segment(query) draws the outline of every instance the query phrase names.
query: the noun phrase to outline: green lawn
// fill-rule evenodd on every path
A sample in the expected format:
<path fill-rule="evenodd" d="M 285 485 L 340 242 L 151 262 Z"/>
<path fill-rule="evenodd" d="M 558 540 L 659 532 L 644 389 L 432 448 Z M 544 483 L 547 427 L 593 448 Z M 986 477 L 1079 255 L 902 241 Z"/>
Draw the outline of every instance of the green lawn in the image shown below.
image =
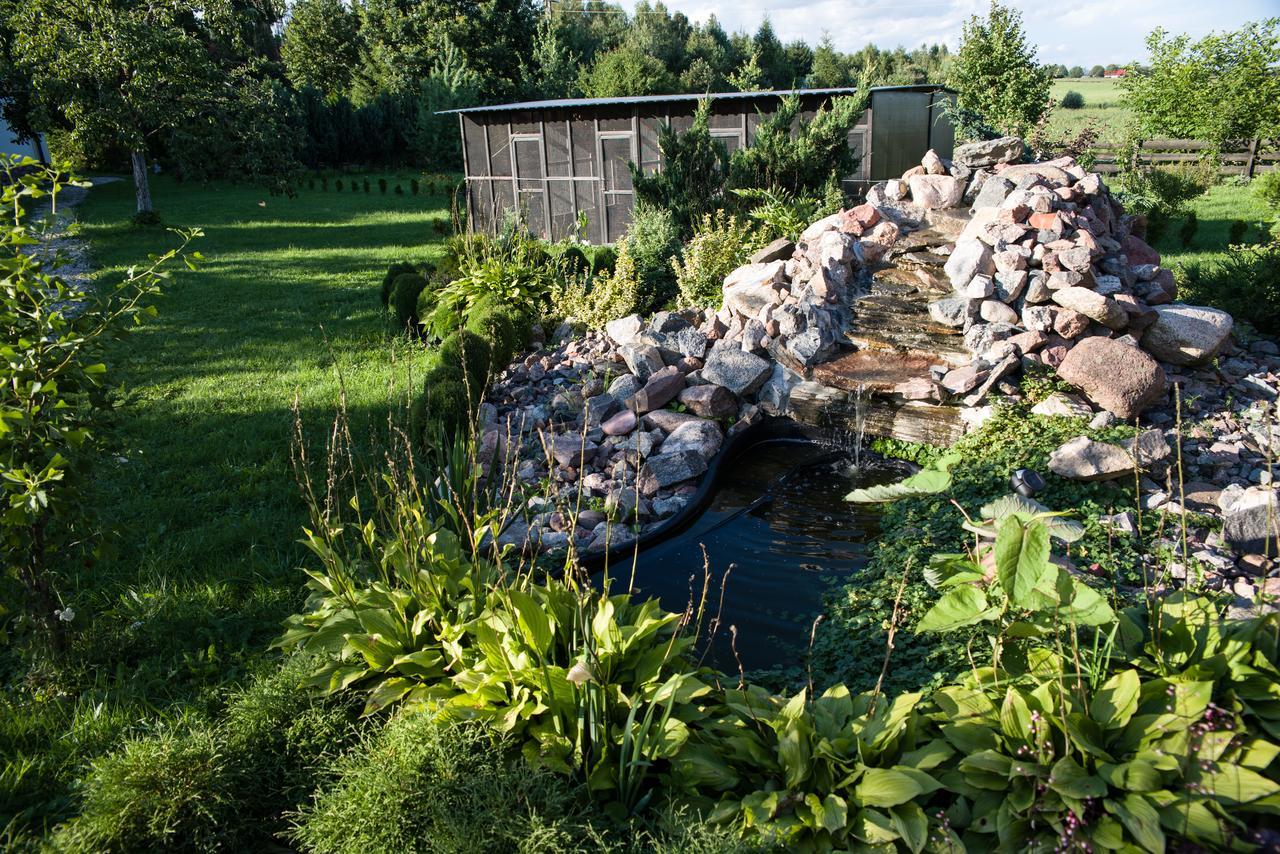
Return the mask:
<path fill-rule="evenodd" d="M 101 558 L 85 569 L 65 597 L 77 614 L 69 663 L 40 686 L 10 684 L 0 695 L 0 826 L 23 811 L 17 829 L 66 812 L 69 784 L 92 755 L 110 748 L 124 730 L 216 706 L 226 686 L 262 666 L 281 619 L 301 605 L 303 549 L 296 543 L 307 517 L 290 470 L 291 404 L 297 397 L 312 445 L 322 442 L 344 386 L 357 437 L 372 436 L 367 425 L 386 425 L 390 403 L 404 400 L 410 370 L 421 367 L 422 352 L 388 337 L 376 290 L 386 266 L 397 260 L 425 261 L 440 252 L 448 198 L 410 194 L 408 174 L 386 176 L 406 193 L 381 195 L 373 174 L 373 194 L 302 189 L 296 198 L 273 197 L 248 185 L 184 185 L 162 176 L 153 185 L 156 207 L 169 225 L 202 226 L 206 234 L 197 247 L 208 259 L 199 272 L 177 271 L 166 285 L 157 319 L 116 346 L 110 368 L 124 390 L 111 452 L 99 460 L 93 492 L 102 516 Z M 78 214 L 104 276 L 119 276 L 123 269 L 173 244 L 173 234 L 130 227 L 133 187 L 122 181 L 94 189 Z"/>
<path fill-rule="evenodd" d="M 1269 232 L 1272 214 L 1253 194 L 1250 187 L 1224 183 L 1210 188 L 1207 193 L 1191 201 L 1187 207 L 1195 212 L 1198 222 L 1197 231 L 1189 246 L 1182 246 L 1178 234 L 1186 218 L 1181 217 L 1171 220 L 1167 233 L 1156 247 L 1161 253 L 1163 264 L 1176 270 L 1179 265 L 1209 262 L 1222 258 L 1225 254 L 1230 225 L 1233 220 L 1241 219 L 1250 225 L 1245 235 L 1245 242 L 1265 242 Z"/>
<path fill-rule="evenodd" d="M 1099 129 L 1100 141 L 1114 143 L 1120 141 L 1131 112 L 1122 102 L 1123 93 L 1116 80 L 1100 78 L 1075 78 L 1053 80 L 1050 96 L 1055 106 L 1048 125 L 1052 134 L 1074 133 L 1088 123 L 1092 123 Z M 1069 91 L 1078 91 L 1084 96 L 1084 107 L 1079 109 L 1065 109 L 1060 106 L 1061 99 Z"/>

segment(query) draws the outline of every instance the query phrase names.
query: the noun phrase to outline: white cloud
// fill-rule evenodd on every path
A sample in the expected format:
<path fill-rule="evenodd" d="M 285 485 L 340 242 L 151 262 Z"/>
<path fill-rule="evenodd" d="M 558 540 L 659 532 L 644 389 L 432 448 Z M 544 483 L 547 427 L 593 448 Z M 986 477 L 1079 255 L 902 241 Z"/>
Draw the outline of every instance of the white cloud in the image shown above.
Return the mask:
<path fill-rule="evenodd" d="M 1247 21 L 1278 14 L 1277 0 L 1233 0 L 1227 3 L 1205 3 L 1201 0 L 1059 0 L 1055 5 L 1038 0 L 1004 0 L 1022 12 L 1029 39 L 1040 46 L 1041 61 L 1071 65 L 1118 64 L 1145 59 L 1145 34 L 1158 27 L 1199 37 L 1213 30 L 1235 29 Z M 767 15 L 783 42 L 799 38 L 815 45 L 826 30 L 838 47 L 851 52 L 869 43 L 888 48 L 942 42 L 956 48 L 963 23 L 970 15 L 985 13 L 987 0 L 819 0 L 810 3 L 803 0 L 740 0 L 729 6 L 703 0 L 665 0 L 668 7 L 701 22 L 714 13 L 726 29 L 753 32 Z M 633 9 L 635 0 L 624 0 L 624 5 Z"/>

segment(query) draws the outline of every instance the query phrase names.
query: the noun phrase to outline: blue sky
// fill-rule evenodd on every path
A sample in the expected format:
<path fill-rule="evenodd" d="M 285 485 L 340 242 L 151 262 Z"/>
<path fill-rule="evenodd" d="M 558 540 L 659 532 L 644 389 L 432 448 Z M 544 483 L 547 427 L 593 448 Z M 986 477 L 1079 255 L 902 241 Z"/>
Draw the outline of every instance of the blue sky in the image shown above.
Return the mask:
<path fill-rule="evenodd" d="M 1214 30 L 1231 30 L 1248 21 L 1280 15 L 1280 0 L 1052 0 L 1005 0 L 1022 12 L 1029 39 L 1039 46 L 1041 61 L 1068 65 L 1121 64 L 1145 57 L 1144 36 L 1155 27 L 1200 36 Z M 839 48 L 851 52 L 870 42 L 883 47 L 908 46 L 940 41 L 956 47 L 964 19 L 989 7 L 987 0 L 736 0 L 729 4 L 703 0 L 665 0 L 669 9 L 682 11 L 693 20 L 703 20 L 713 12 L 727 31 L 755 30 L 767 14 L 782 41 L 802 38 L 815 45 L 825 29 Z M 634 9 L 634 0 L 627 0 L 626 7 Z"/>

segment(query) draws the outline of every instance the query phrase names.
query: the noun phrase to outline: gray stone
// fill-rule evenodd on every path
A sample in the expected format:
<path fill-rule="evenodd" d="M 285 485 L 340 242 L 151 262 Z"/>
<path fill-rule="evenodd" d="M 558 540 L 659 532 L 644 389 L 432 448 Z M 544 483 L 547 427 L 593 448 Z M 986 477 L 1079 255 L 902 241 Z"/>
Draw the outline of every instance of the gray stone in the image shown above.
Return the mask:
<path fill-rule="evenodd" d="M 1053 292 L 1053 299 L 1059 305 L 1077 312 L 1113 330 L 1122 330 L 1128 323 L 1128 315 L 1116 300 L 1083 287 L 1067 287 Z"/>
<path fill-rule="evenodd" d="M 690 321 L 678 314 L 670 311 L 660 311 L 654 315 L 649 324 L 649 329 L 654 333 L 661 335 L 673 335 L 691 327 Z"/>
<path fill-rule="evenodd" d="M 1019 137 L 1007 136 L 995 139 L 977 141 L 959 145 L 954 148 L 952 159 L 954 163 L 973 168 L 992 166 L 1002 163 L 1014 163 L 1023 157 L 1024 143 Z"/>
<path fill-rule="evenodd" d="M 778 238 L 756 252 L 750 256 L 749 261 L 753 264 L 763 264 L 773 261 L 790 259 L 795 250 L 794 242 L 786 238 Z"/>
<path fill-rule="evenodd" d="M 645 415 L 645 422 L 651 427 L 659 430 L 665 434 L 669 434 L 682 424 L 688 421 L 695 420 L 697 416 L 665 409 L 659 409 Z"/>
<path fill-rule="evenodd" d="M 697 452 L 690 450 L 682 450 L 674 453 L 664 453 L 655 455 L 646 460 L 638 475 L 637 484 L 641 493 L 647 496 L 655 495 L 658 490 L 699 476 L 707 470 L 707 460 Z"/>
<path fill-rule="evenodd" d="M 1050 417 L 1092 417 L 1093 411 L 1089 404 L 1077 396 L 1055 391 L 1039 403 L 1032 407 L 1031 414 Z"/>
<path fill-rule="evenodd" d="M 929 316 L 937 323 L 954 328 L 962 328 L 977 315 L 978 302 L 964 297 L 953 297 L 941 299 L 928 304 Z"/>
<path fill-rule="evenodd" d="M 634 344 L 638 336 L 645 328 L 645 324 L 638 313 L 607 322 L 604 329 L 611 339 L 619 345 Z"/>
<path fill-rule="evenodd" d="M 588 425 L 595 426 L 610 418 L 621 409 L 623 403 L 615 396 L 608 393 L 603 393 L 590 398 L 586 402 L 586 411 Z"/>
<path fill-rule="evenodd" d="M 1097 481 L 1117 479 L 1134 472 L 1134 464 L 1128 452 L 1115 445 L 1095 441 L 1084 435 L 1067 442 L 1052 452 L 1049 462 L 1049 469 L 1060 476 L 1079 481 Z"/>
<path fill-rule="evenodd" d="M 958 242 L 945 265 L 944 270 L 954 287 L 958 290 L 968 285 L 977 274 L 991 275 L 995 271 L 991 248 L 979 240 L 971 239 Z"/>
<path fill-rule="evenodd" d="M 714 422 L 699 419 L 686 422 L 680 425 L 667 436 L 662 445 L 663 455 L 686 451 L 698 452 L 703 458 L 708 460 L 718 452 L 723 440 L 723 435 L 720 429 Z"/>
<path fill-rule="evenodd" d="M 680 330 L 676 335 L 676 347 L 682 356 L 702 359 L 705 355 L 709 340 L 705 333 L 695 328 L 690 327 Z"/>
<path fill-rule="evenodd" d="M 771 371 L 771 364 L 763 358 L 741 350 L 725 348 L 712 351 L 702 371 L 703 378 L 711 383 L 725 387 L 736 395 L 745 396 L 754 392 L 766 381 Z"/>
<path fill-rule="evenodd" d="M 997 323 L 1016 324 L 1019 319 L 1017 312 L 1009 306 L 999 300 L 989 299 L 983 301 L 979 308 L 979 313 L 982 319 L 990 323 Z"/>
<path fill-rule="evenodd" d="M 1224 511 L 1223 535 L 1226 542 L 1236 551 L 1246 554 L 1276 554 L 1280 547 L 1280 509 L 1277 505 L 1277 491 L 1271 488 L 1250 487 L 1237 495 Z"/>
<path fill-rule="evenodd" d="M 553 438 L 550 443 L 549 450 L 555 461 L 562 466 L 577 468 L 584 457 L 589 460 L 597 448 L 596 444 L 579 436 L 571 435 L 561 435 Z"/>
<path fill-rule="evenodd" d="M 608 387 L 608 393 L 620 401 L 632 397 L 643 385 L 639 378 L 632 374 L 621 374 L 611 382 Z"/>
<path fill-rule="evenodd" d="M 997 176 L 993 176 L 984 181 L 972 204 L 974 210 L 985 208 L 998 208 L 1014 188 L 1014 183 Z"/>
<path fill-rule="evenodd" d="M 1147 330 L 1142 339 L 1143 347 L 1159 359 L 1176 365 L 1191 366 L 1206 364 L 1215 357 L 1229 338 L 1233 327 L 1233 321 L 1229 314 L 1218 309 L 1181 304 L 1154 306 L 1156 320 Z"/>
<path fill-rule="evenodd" d="M 827 359 L 836 352 L 837 344 L 828 327 L 810 324 L 805 330 L 787 339 L 784 348 L 803 365 L 808 366 Z"/>
<path fill-rule="evenodd" d="M 654 373 L 662 369 L 665 365 L 660 352 L 655 346 L 644 344 L 628 344 L 620 347 L 618 351 L 630 371 L 641 381 L 645 381 Z"/>
<path fill-rule="evenodd" d="M 1120 446 L 1129 454 L 1134 457 L 1137 463 L 1144 468 L 1167 459 L 1171 456 L 1172 451 L 1162 431 L 1158 429 L 1149 429 L 1139 433 L 1136 437 L 1120 442 Z"/>

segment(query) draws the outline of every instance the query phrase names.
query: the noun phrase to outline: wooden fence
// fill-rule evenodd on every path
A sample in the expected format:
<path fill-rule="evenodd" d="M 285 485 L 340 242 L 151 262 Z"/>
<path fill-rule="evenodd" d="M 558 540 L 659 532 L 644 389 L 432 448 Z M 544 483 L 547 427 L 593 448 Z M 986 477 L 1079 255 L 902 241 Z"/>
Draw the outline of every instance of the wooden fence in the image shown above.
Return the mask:
<path fill-rule="evenodd" d="M 1219 156 L 1219 174 L 1224 176 L 1239 175 L 1253 176 L 1261 172 L 1280 169 L 1280 140 L 1255 140 L 1224 145 Z M 1137 155 L 1137 165 L 1156 166 L 1199 161 L 1213 146 L 1206 142 L 1184 139 L 1154 139 L 1143 141 Z M 1092 148 L 1097 157 L 1093 170 L 1111 175 L 1121 170 L 1119 159 L 1126 156 L 1124 147 L 1113 144 L 1099 144 Z"/>

